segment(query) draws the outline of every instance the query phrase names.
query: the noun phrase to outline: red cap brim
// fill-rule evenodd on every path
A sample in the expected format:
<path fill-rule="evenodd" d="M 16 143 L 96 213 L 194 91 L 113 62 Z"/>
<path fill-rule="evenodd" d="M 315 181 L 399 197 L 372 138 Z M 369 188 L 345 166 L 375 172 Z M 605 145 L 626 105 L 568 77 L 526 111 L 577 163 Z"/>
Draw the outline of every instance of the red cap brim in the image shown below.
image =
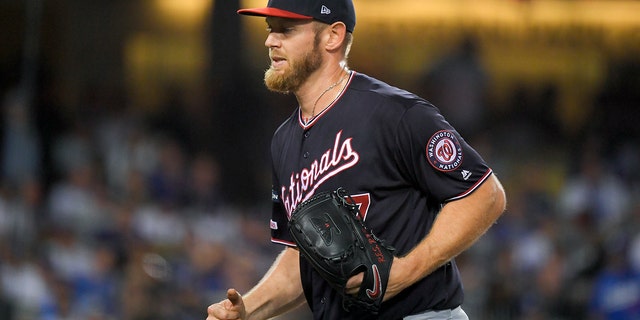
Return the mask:
<path fill-rule="evenodd" d="M 307 16 L 284 10 L 275 8 L 266 7 L 264 8 L 241 9 L 237 11 L 238 14 L 254 16 L 273 17 L 277 17 L 295 19 L 313 19 L 313 17 Z"/>

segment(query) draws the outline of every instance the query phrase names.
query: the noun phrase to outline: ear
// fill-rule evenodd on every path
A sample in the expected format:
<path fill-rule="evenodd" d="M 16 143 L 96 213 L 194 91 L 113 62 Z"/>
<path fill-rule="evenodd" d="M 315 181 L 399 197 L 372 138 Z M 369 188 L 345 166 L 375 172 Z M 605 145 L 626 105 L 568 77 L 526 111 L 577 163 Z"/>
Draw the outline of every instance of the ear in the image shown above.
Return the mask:
<path fill-rule="evenodd" d="M 328 35 L 329 37 L 326 43 L 326 49 L 329 51 L 334 51 L 340 49 L 345 39 L 346 32 L 346 25 L 342 22 L 336 22 L 332 24 L 327 28 Z"/>

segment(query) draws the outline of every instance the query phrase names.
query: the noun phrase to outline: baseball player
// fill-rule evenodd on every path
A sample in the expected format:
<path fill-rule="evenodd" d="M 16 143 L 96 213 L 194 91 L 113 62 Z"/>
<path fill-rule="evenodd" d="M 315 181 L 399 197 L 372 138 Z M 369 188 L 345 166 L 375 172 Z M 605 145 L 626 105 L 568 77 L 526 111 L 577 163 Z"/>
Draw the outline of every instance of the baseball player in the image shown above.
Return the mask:
<path fill-rule="evenodd" d="M 348 68 L 347 59 L 356 22 L 355 10 L 351 0 L 269 0 L 267 7 L 238 10 L 239 14 L 265 17 L 268 33 L 265 43 L 272 64 L 265 73 L 265 84 L 272 91 L 294 94 L 299 104 L 293 113 L 275 132 L 271 146 L 273 177 L 271 230 L 273 243 L 284 245 L 284 249 L 261 281 L 243 296 L 233 288 L 228 290 L 226 299 L 208 307 L 208 319 L 265 319 L 281 314 L 306 302 L 315 319 L 356 319 L 360 317 L 342 307 L 343 295 L 328 285 L 300 254 L 287 229 L 291 215 L 298 205 L 320 192 L 344 188 L 358 206 L 363 223 L 395 249 L 384 299 L 376 316 L 380 319 L 469 319 L 462 309 L 463 287 L 454 257 L 472 245 L 503 213 L 506 203 L 503 188 L 493 172 L 481 157 L 441 115 L 437 108 L 424 99 Z M 363 274 L 352 275 L 347 284 L 346 294 L 356 294 L 363 281 Z"/>

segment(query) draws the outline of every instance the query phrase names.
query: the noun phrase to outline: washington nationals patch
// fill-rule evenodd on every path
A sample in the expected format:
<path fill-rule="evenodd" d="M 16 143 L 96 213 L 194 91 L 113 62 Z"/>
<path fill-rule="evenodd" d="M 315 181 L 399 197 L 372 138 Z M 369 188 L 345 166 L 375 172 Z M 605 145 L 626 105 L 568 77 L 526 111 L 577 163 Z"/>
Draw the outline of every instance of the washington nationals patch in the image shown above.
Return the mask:
<path fill-rule="evenodd" d="M 458 168 L 462 163 L 463 155 L 462 148 L 457 138 L 454 133 L 448 130 L 442 130 L 435 133 L 429 140 L 426 149 L 426 153 L 429 163 L 437 170 L 445 172 L 452 171 Z"/>

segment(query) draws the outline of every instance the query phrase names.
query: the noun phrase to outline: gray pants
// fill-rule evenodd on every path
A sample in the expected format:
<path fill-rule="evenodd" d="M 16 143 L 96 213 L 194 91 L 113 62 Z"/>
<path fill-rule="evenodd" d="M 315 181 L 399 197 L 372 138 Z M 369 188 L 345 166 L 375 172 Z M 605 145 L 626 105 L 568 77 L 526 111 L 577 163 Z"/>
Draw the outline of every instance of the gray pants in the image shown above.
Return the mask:
<path fill-rule="evenodd" d="M 419 314 L 408 316 L 402 319 L 407 320 L 469 320 L 467 315 L 460 306 L 456 308 L 449 310 L 429 311 Z"/>

